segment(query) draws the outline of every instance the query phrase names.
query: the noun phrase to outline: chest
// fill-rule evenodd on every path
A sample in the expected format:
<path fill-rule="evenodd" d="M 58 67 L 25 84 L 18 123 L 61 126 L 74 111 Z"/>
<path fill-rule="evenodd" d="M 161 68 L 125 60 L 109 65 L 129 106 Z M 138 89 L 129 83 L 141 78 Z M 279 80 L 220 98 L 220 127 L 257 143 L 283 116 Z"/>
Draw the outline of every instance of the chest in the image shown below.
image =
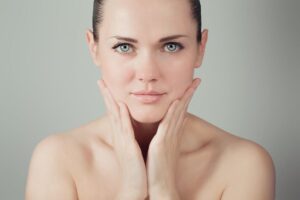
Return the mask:
<path fill-rule="evenodd" d="M 180 159 L 178 163 L 178 167 L 176 173 L 176 181 L 177 189 L 181 197 L 187 200 L 220 200 L 224 185 L 224 172 L 222 172 L 221 161 L 219 156 L 207 154 L 195 154 L 193 155 L 185 156 Z M 113 154 L 104 154 L 93 161 L 87 160 L 85 165 L 83 165 L 76 177 L 76 185 L 78 197 L 81 200 L 88 200 L 95 199 L 102 200 L 113 199 L 118 189 L 120 182 L 120 170 L 117 162 Z"/>
<path fill-rule="evenodd" d="M 176 176 L 176 180 L 177 188 L 182 198 L 189 200 L 208 200 L 206 199 L 215 200 L 220 200 L 224 189 L 225 183 L 224 173 L 226 173 L 223 169 L 221 156 L 212 152 L 208 152 L 204 154 L 195 154 L 188 156 L 182 158 L 178 165 L 178 170 Z"/>

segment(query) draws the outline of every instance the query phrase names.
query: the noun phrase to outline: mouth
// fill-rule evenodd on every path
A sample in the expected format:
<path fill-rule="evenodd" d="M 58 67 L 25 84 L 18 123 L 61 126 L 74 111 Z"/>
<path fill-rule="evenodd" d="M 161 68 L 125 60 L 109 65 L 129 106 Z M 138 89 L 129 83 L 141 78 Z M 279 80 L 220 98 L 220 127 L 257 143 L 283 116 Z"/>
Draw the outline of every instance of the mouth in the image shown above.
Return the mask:
<path fill-rule="evenodd" d="M 136 93 L 132 93 L 133 97 L 138 101 L 145 104 L 150 104 L 157 103 L 160 99 L 161 101 L 161 99 L 165 93 L 154 93 L 156 94 L 152 93 L 153 94 L 149 93 L 140 94 Z"/>

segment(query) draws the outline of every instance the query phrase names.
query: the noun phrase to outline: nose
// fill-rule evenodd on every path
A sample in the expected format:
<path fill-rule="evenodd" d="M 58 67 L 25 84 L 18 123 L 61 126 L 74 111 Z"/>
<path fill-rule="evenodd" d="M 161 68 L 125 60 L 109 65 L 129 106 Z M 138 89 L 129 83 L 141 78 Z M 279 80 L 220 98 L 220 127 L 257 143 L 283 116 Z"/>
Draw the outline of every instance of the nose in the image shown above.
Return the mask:
<path fill-rule="evenodd" d="M 149 53 L 145 53 L 144 56 L 142 56 L 140 57 L 136 67 L 136 78 L 141 82 L 147 83 L 150 82 L 157 82 L 155 81 L 159 80 L 160 74 L 159 66 L 157 61 L 156 58 Z"/>

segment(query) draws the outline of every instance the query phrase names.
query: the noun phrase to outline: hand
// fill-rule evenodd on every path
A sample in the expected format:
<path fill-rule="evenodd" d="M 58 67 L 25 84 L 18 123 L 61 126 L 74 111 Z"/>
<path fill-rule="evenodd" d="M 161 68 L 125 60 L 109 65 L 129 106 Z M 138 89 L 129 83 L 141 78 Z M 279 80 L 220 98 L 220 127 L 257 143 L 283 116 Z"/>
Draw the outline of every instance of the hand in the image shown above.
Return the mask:
<path fill-rule="evenodd" d="M 149 193 L 151 198 L 156 199 L 167 199 L 171 197 L 171 199 L 180 199 L 176 188 L 176 184 L 175 175 L 177 163 L 179 156 L 179 146 L 184 126 L 186 122 L 186 115 L 188 106 L 194 92 L 202 80 L 196 78 L 185 92 L 181 99 L 177 99 L 170 105 L 168 110 L 164 117 L 160 123 L 156 134 L 152 140 L 149 147 L 148 154 L 147 166 Z"/>
<path fill-rule="evenodd" d="M 113 147 L 120 166 L 122 176 L 122 180 L 119 193 L 117 199 L 144 199 L 147 195 L 147 178 L 146 169 L 141 151 L 138 144 L 135 139 L 134 133 L 131 122 L 129 112 L 127 107 L 125 103 L 120 102 L 116 102 L 109 90 L 106 86 L 103 80 L 98 81 L 98 85 L 104 98 L 112 131 L 111 136 L 112 134 Z"/>

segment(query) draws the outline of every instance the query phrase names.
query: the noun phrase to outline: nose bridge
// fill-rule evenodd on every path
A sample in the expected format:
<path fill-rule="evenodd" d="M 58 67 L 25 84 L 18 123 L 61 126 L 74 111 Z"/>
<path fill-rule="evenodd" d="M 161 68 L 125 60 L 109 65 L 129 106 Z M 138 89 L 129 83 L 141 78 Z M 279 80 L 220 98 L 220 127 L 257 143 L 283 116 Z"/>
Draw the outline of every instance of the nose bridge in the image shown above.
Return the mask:
<path fill-rule="evenodd" d="M 138 60 L 136 68 L 136 76 L 138 80 L 143 81 L 154 81 L 158 79 L 160 75 L 159 67 L 157 58 L 156 58 L 155 54 L 150 51 L 144 51 L 144 52 L 140 54 Z"/>

